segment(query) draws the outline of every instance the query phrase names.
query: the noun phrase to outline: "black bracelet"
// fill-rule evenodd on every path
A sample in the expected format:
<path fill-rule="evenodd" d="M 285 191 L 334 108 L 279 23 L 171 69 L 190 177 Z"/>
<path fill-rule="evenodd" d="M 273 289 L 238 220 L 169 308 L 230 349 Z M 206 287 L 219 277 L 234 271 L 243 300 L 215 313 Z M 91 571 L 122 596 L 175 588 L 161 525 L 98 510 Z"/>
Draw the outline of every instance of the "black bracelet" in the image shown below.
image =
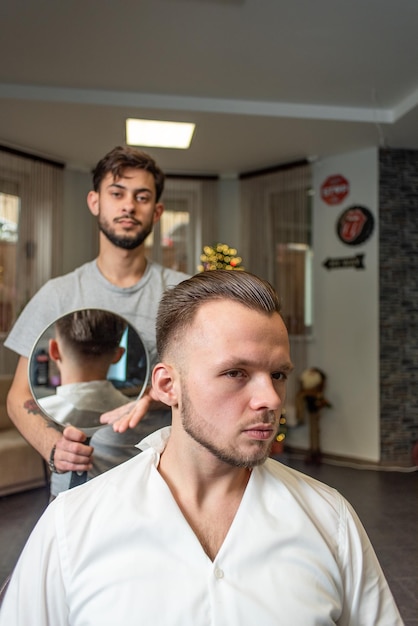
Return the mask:
<path fill-rule="evenodd" d="M 58 471 L 55 465 L 54 460 L 56 448 L 56 445 L 53 445 L 50 455 L 48 464 L 50 471 L 54 473 L 58 473 Z"/>

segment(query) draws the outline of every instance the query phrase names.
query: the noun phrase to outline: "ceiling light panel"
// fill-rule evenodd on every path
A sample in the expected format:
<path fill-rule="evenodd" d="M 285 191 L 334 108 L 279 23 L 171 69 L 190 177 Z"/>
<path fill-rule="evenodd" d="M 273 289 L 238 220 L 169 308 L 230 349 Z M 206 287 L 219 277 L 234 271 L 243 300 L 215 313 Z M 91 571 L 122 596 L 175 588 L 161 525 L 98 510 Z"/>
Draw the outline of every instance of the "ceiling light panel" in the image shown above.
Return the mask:
<path fill-rule="evenodd" d="M 126 120 L 126 140 L 129 145 L 139 146 L 184 149 L 189 148 L 193 135 L 196 124 L 190 123 L 149 120 L 143 120 L 130 118 Z"/>

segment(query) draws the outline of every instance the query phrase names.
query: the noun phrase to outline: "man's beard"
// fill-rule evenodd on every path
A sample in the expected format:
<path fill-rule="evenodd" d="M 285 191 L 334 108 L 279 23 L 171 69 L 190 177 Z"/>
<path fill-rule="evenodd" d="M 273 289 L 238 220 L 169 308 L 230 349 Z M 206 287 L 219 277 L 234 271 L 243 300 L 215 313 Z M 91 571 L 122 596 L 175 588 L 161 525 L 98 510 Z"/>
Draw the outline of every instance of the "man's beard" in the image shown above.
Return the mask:
<path fill-rule="evenodd" d="M 271 448 L 273 441 L 267 444 L 265 441 L 253 441 L 254 453 L 245 455 L 239 451 L 238 447 L 222 448 L 218 446 L 215 442 L 211 441 L 200 425 L 196 421 L 195 413 L 187 391 L 183 383 L 181 395 L 182 399 L 181 416 L 182 424 L 185 431 L 191 438 L 205 448 L 221 461 L 235 467 L 244 467 L 249 469 L 262 464 L 266 461 L 270 454 Z"/>
<path fill-rule="evenodd" d="M 100 215 L 99 213 L 98 225 L 100 230 L 112 244 L 120 248 L 128 250 L 133 250 L 140 246 L 150 234 L 152 232 L 153 224 L 143 227 L 141 231 L 137 232 L 132 235 L 117 235 L 114 230 L 110 227 L 109 223 L 101 219 Z"/>

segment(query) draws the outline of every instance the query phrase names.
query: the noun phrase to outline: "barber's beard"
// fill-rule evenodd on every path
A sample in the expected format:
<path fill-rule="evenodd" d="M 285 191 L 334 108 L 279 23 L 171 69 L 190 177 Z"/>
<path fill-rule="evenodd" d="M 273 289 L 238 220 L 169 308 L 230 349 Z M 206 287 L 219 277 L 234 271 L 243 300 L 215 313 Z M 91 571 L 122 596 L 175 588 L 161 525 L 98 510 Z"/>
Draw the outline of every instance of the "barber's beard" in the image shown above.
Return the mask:
<path fill-rule="evenodd" d="M 192 404 L 186 388 L 182 383 L 181 390 L 182 403 L 181 410 L 181 417 L 183 429 L 194 440 L 205 448 L 221 461 L 235 467 L 244 467 L 250 469 L 264 463 L 270 455 L 271 447 L 273 442 L 258 441 L 254 441 L 253 449 L 252 453 L 243 453 L 233 441 L 230 445 L 222 439 L 222 443 L 214 441 L 213 432 L 204 422 L 200 421 Z"/>
<path fill-rule="evenodd" d="M 98 224 L 100 230 L 113 245 L 128 250 L 133 250 L 140 246 L 150 234 L 153 228 L 153 224 L 152 223 L 142 228 L 141 230 L 131 234 L 119 235 L 115 231 L 107 221 L 102 218 L 99 213 Z"/>

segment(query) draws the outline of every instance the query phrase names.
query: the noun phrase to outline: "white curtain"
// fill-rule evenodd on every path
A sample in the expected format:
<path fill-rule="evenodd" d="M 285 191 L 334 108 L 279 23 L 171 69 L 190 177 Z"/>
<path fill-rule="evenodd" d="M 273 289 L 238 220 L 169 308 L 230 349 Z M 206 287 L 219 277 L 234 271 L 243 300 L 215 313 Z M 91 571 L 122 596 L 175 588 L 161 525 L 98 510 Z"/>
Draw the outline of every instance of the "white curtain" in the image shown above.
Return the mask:
<path fill-rule="evenodd" d="M 0 307 L 13 311 L 0 330 L 1 345 L 0 364 L 0 374 L 7 374 L 14 369 L 15 356 L 3 348 L 3 341 L 11 325 L 30 298 L 48 279 L 61 273 L 62 227 L 63 183 L 63 165 L 40 158 L 30 156 L 8 148 L 0 148 L 0 193 L 9 194 L 18 198 L 19 208 L 17 242 L 2 244 L 2 263 L 1 274 L 2 284 L 7 286 L 4 297 L 0 297 Z"/>
<path fill-rule="evenodd" d="M 311 306 L 312 297 L 310 268 L 312 261 L 311 234 L 311 166 L 303 163 L 278 169 L 274 172 L 246 177 L 242 179 L 241 196 L 243 212 L 243 253 L 246 269 L 270 281 L 279 293 L 282 303 L 282 314 L 290 335 L 291 355 L 296 368 L 288 384 L 287 420 L 290 426 L 295 422 L 295 401 L 300 373 L 307 367 L 307 342 L 312 331 Z"/>

